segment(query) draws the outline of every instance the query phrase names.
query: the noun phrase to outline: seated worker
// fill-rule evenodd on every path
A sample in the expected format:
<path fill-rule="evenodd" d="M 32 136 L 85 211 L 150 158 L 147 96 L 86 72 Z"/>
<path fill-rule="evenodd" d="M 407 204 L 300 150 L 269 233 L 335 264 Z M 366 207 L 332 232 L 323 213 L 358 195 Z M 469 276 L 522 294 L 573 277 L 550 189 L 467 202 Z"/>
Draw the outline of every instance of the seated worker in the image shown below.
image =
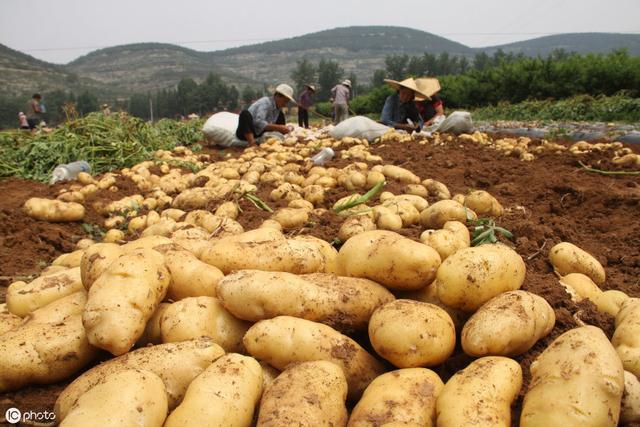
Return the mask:
<path fill-rule="evenodd" d="M 398 92 L 386 98 L 381 115 L 380 122 L 388 126 L 411 132 L 420 130 L 422 122 L 423 121 L 416 106 L 414 101 L 416 94 L 425 96 L 418 88 L 413 78 L 409 78 L 399 82 L 394 80 L 387 79 L 383 80 Z"/>
<path fill-rule="evenodd" d="M 266 132 L 278 132 L 282 134 L 286 134 L 290 132 L 291 128 L 285 125 L 285 119 L 281 109 L 287 105 L 290 101 L 295 102 L 293 95 L 293 90 L 289 85 L 281 84 L 276 87 L 273 97 L 265 96 L 256 101 L 240 113 L 236 137 L 251 144 L 255 143 L 257 138 L 261 136 Z"/>
<path fill-rule="evenodd" d="M 430 125 L 440 116 L 444 116 L 444 108 L 442 98 L 437 94 L 441 88 L 437 79 L 433 78 L 420 78 L 415 80 L 417 86 L 425 96 L 416 95 L 416 105 L 424 122 L 424 128 Z"/>

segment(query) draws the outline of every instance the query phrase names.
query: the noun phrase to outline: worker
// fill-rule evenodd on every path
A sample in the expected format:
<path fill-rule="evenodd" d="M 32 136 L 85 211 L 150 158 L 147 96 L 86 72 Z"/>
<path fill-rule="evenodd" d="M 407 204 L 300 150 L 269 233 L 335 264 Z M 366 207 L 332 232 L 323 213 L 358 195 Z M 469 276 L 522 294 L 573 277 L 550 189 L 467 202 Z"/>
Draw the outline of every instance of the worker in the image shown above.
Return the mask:
<path fill-rule="evenodd" d="M 278 132 L 282 134 L 288 134 L 293 128 L 286 125 L 282 108 L 286 107 L 289 102 L 295 103 L 293 89 L 288 84 L 281 84 L 276 87 L 273 96 L 267 96 L 260 98 L 240 113 L 236 136 L 240 140 L 252 144 L 262 142 L 255 140 L 262 136 L 265 132 Z"/>
<path fill-rule="evenodd" d="M 351 85 L 351 81 L 347 79 L 335 86 L 331 90 L 331 100 L 333 104 L 334 120 L 334 124 L 337 124 L 349 117 L 349 104 Z"/>
<path fill-rule="evenodd" d="M 416 95 L 415 101 L 417 107 L 424 122 L 424 127 L 428 127 L 438 121 L 444 119 L 444 108 L 442 99 L 438 94 L 441 88 L 439 82 L 436 78 L 419 78 L 415 80 L 417 86 L 424 95 Z"/>
<path fill-rule="evenodd" d="M 396 90 L 396 92 L 386 98 L 381 115 L 380 122 L 396 129 L 404 130 L 408 132 L 419 131 L 423 121 L 414 102 L 416 95 L 426 96 L 421 92 L 413 78 L 409 78 L 401 81 L 397 81 L 389 79 L 383 81 Z"/>
<path fill-rule="evenodd" d="M 315 87 L 312 85 L 305 85 L 305 88 L 300 95 L 298 101 L 298 125 L 301 127 L 309 128 L 309 118 L 308 111 L 311 106 L 313 106 L 313 96 L 315 93 Z"/>

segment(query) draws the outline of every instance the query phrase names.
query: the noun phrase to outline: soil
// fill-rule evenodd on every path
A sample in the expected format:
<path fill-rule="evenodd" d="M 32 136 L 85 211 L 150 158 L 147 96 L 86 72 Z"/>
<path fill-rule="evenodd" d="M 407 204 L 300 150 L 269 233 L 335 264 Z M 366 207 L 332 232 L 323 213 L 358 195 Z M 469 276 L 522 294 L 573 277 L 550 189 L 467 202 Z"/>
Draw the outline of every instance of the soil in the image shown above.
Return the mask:
<path fill-rule="evenodd" d="M 382 156 L 385 162 L 410 169 L 423 179 L 433 178 L 446 184 L 452 194 L 465 193 L 472 189 L 483 189 L 495 196 L 506 209 L 505 215 L 497 220 L 499 225 L 513 232 L 513 241 L 509 242 L 526 262 L 527 272 L 523 289 L 543 296 L 554 308 L 557 318 L 554 330 L 518 359 L 524 371 L 524 387 L 513 409 L 513 421 L 516 426 L 522 401 L 530 378 L 529 367 L 532 361 L 559 335 L 577 325 L 576 320 L 601 327 L 608 336 L 613 335 L 613 317 L 599 313 L 590 302 L 574 303 L 560 286 L 548 260 L 548 251 L 555 244 L 562 241 L 572 242 L 595 256 L 606 269 L 607 279 L 603 289 L 617 289 L 635 297 L 640 297 L 640 176 L 604 176 L 582 170 L 576 157 L 568 152 L 538 154 L 533 162 L 524 162 L 512 157 L 506 157 L 488 148 L 455 140 L 445 145 L 386 143 L 372 148 L 373 153 Z M 53 224 L 33 220 L 21 213 L 21 206 L 29 196 L 51 197 L 66 184 L 50 186 L 18 179 L 0 179 L 0 302 L 4 301 L 5 286 L 13 281 L 35 276 L 57 256 L 74 249 L 74 242 L 86 236 L 81 223 Z M 10 406 L 37 411 L 51 410 L 56 397 L 66 384 L 28 387 L 18 392 L 0 394 L 0 415 Z M 329 211 L 323 215 L 311 218 L 306 226 L 291 233 L 311 234 L 331 242 L 336 238 L 343 219 Z M 87 223 L 100 226 L 103 220 L 90 205 L 94 202 L 117 199 L 136 192 L 134 184 L 120 178 L 117 193 L 102 190 L 87 202 Z M 257 208 L 248 200 L 240 199 L 242 212 L 238 220 L 247 229 L 254 228 L 271 215 Z M 453 356 L 442 365 L 433 368 L 445 381 L 458 370 L 463 368 L 472 360 L 458 348 Z M 223 151 L 207 149 L 206 153 L 214 160 L 240 155 L 241 151 L 230 149 Z M 603 169 L 609 164 L 595 153 L 584 158 L 587 163 Z M 286 204 L 272 202 L 268 196 L 272 188 L 262 188 L 257 195 L 274 209 Z M 331 207 L 336 200 L 350 193 L 340 190 L 328 191 L 326 207 Z M 405 235 L 416 240 L 422 230 L 417 226 L 401 231 Z M 404 185 L 390 181 L 384 191 L 399 193 Z M 350 163 L 339 159 L 339 150 L 330 166 L 343 167 Z M 370 348 L 366 335 L 358 338 L 366 348 Z M 640 145 L 626 145 L 637 153 Z"/>

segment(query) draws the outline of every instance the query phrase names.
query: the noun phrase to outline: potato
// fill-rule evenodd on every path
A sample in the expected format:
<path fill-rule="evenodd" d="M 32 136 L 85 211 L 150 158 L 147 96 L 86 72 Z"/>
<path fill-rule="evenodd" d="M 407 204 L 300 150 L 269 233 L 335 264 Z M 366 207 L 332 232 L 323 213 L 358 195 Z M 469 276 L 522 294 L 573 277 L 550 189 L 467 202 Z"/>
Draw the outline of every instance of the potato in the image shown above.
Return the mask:
<path fill-rule="evenodd" d="M 554 340 L 536 359 L 530 366 L 532 378 L 524 398 L 520 422 L 521 427 L 538 426 L 569 426 L 578 425 L 617 426 L 620 409 L 620 404 L 624 388 L 623 366 L 613 347 L 601 329 L 593 326 L 584 326 L 567 331 Z"/>
<path fill-rule="evenodd" d="M 455 426 L 498 426 L 511 427 L 511 413 L 510 406 L 517 396 L 522 385 L 522 371 L 519 364 L 514 360 L 503 357 L 484 357 L 474 361 L 463 370 L 458 372 L 446 383 L 437 400 L 437 425 L 442 427 Z M 545 424 L 549 426 L 559 424 Z"/>
<path fill-rule="evenodd" d="M 125 234 L 122 230 L 112 229 L 106 232 L 104 237 L 103 239 L 103 243 L 113 243 L 120 242 L 124 240 Z"/>
<path fill-rule="evenodd" d="M 350 399 L 357 399 L 372 380 L 377 376 L 384 372 L 384 366 L 352 339 L 323 324 L 288 316 L 280 316 L 272 319 L 263 320 L 253 325 L 244 336 L 243 342 L 249 354 L 268 363 L 275 368 L 282 370 L 292 363 L 319 360 L 326 360 L 334 363 L 342 368 L 349 385 L 349 390 L 348 394 Z"/>
<path fill-rule="evenodd" d="M 427 197 L 429 193 L 427 189 L 421 184 L 408 184 L 404 190 L 406 194 L 412 195 L 416 195 L 422 197 Z"/>
<path fill-rule="evenodd" d="M 184 250 L 168 250 L 164 252 L 165 264 L 170 274 L 171 278 L 166 297 L 171 300 L 176 301 L 189 297 L 210 296 L 215 298 L 217 282 L 224 277 L 222 272 L 217 268 L 201 261 L 193 254 Z"/>
<path fill-rule="evenodd" d="M 623 425 L 640 422 L 640 382 L 635 375 L 627 371 L 624 371 L 624 380 L 625 386 L 621 404 L 620 423 Z"/>
<path fill-rule="evenodd" d="M 281 224 L 284 230 L 290 230 L 299 228 L 304 226 L 309 220 L 309 214 L 308 210 L 304 209 L 294 208 L 281 208 L 274 213 L 271 218 Z"/>
<path fill-rule="evenodd" d="M 257 423 L 257 427 L 304 426 L 346 426 L 348 416 L 345 401 L 347 393 L 347 384 L 344 374 L 336 364 L 326 361 L 319 360 L 300 363 L 288 369 L 278 376 L 270 386 L 265 390 L 260 407 Z"/>
<path fill-rule="evenodd" d="M 602 293 L 596 304 L 599 310 L 608 314 L 614 317 L 616 317 L 625 301 L 630 297 L 626 294 L 618 290 L 607 290 Z"/>
<path fill-rule="evenodd" d="M 390 289 L 403 290 L 419 289 L 426 286 L 432 282 L 440 264 L 440 256 L 433 248 L 411 240 L 393 232 L 380 230 L 374 230 L 361 233 L 349 239 L 341 248 L 338 254 L 338 268 L 339 274 L 344 276 L 368 278 L 377 282 Z"/>
<path fill-rule="evenodd" d="M 10 312 L 18 316 L 23 317 L 29 313 L 58 299 L 82 290 L 82 286 L 80 268 L 76 267 L 59 272 L 37 278 L 29 283 L 21 282 L 14 282 L 7 288 L 6 299 L 7 307 Z"/>
<path fill-rule="evenodd" d="M 272 382 L 282 373 L 265 362 L 259 361 L 262 369 L 263 378 L 262 389 L 263 393 Z"/>
<path fill-rule="evenodd" d="M 98 243 L 86 250 L 82 257 L 80 265 L 82 283 L 85 289 L 89 290 L 97 278 L 116 260 L 123 254 L 123 251 L 119 245 L 112 243 Z"/>
<path fill-rule="evenodd" d="M 192 381 L 187 390 L 183 402 L 169 415 L 164 427 L 195 425 L 205 427 L 209 426 L 248 427 L 252 424 L 254 410 L 261 398 L 263 377 L 261 365 L 253 358 L 236 354 L 228 354 L 219 358 L 203 372 Z"/>
<path fill-rule="evenodd" d="M 83 185 L 87 185 L 95 183 L 94 179 L 89 173 L 85 172 L 79 172 L 77 176 L 77 180 Z"/>
<path fill-rule="evenodd" d="M 0 306 L 0 336 L 6 332 L 22 324 L 23 320 L 22 318 L 11 313 L 7 308 L 6 304 L 2 303 Z"/>
<path fill-rule="evenodd" d="M 363 232 L 368 231 L 375 230 L 376 226 L 372 219 L 368 216 L 364 215 L 356 215 L 347 218 L 343 223 L 340 228 L 338 233 L 338 237 L 340 241 L 344 243 L 350 238 L 354 236 Z"/>
<path fill-rule="evenodd" d="M 315 206 L 321 205 L 324 201 L 325 195 L 325 190 L 322 186 L 313 184 L 315 185 L 308 185 L 303 188 L 303 198 L 311 203 Z"/>
<path fill-rule="evenodd" d="M 460 249 L 444 261 L 438 270 L 436 280 L 439 299 L 446 305 L 468 312 L 474 311 L 492 298 L 504 292 L 519 289 L 524 281 L 525 273 L 525 264 L 522 258 L 513 250 L 501 244 L 487 244 L 480 246 Z"/>
<path fill-rule="evenodd" d="M 365 329 L 373 311 L 379 306 L 394 299 L 393 295 L 383 287 L 370 280 L 335 276 L 331 274 L 322 274 L 296 275 L 284 272 L 266 272 L 255 270 L 241 270 L 225 277 L 218 283 L 218 293 L 221 303 L 237 318 L 253 322 L 283 315 L 293 316 L 326 324 L 338 330 L 348 332 Z"/>
<path fill-rule="evenodd" d="M 85 251 L 84 249 L 79 249 L 70 253 L 63 254 L 58 257 L 53 261 L 51 265 L 56 266 L 63 266 L 68 268 L 79 267 L 83 255 Z"/>
<path fill-rule="evenodd" d="M 107 426 L 143 425 L 161 427 L 166 417 L 168 405 L 164 384 L 160 377 L 150 371 L 133 369 L 127 369 L 113 374 L 105 378 L 104 382 L 98 384 L 80 396 L 76 403 L 70 410 L 64 419 L 56 419 L 62 427 Z"/>
<path fill-rule="evenodd" d="M 470 246 L 470 238 L 468 229 L 463 223 L 456 221 L 448 221 L 444 224 L 443 229 L 437 230 L 425 230 L 420 236 L 420 241 L 424 244 L 433 247 L 439 254 L 443 261 L 448 257 L 459 250 Z"/>
<path fill-rule="evenodd" d="M 129 369 L 142 369 L 151 371 L 157 375 L 163 380 L 168 397 L 169 409 L 175 408 L 182 399 L 187 388 L 191 381 L 207 368 L 212 363 L 224 354 L 224 350 L 207 337 L 203 337 L 196 340 L 177 343 L 164 344 L 137 349 L 124 355 L 107 361 L 94 367 L 81 375 L 64 389 L 55 402 L 54 411 L 57 419 L 63 419 L 81 395 L 117 372 Z"/>
<path fill-rule="evenodd" d="M 447 312 L 453 321 L 456 331 L 461 331 L 469 316 L 467 312 L 452 308 L 446 305 L 439 300 L 437 292 L 437 285 L 434 283 L 422 289 L 411 291 L 406 291 L 396 292 L 395 294 L 397 298 L 408 299 L 414 300 L 435 305 L 441 308 Z"/>
<path fill-rule="evenodd" d="M 177 227 L 177 223 L 171 219 L 163 218 L 157 222 L 151 225 L 149 223 L 147 219 L 147 227 L 142 231 L 141 236 L 144 237 L 156 235 L 161 236 L 169 237 L 175 231 Z"/>
<path fill-rule="evenodd" d="M 146 324 L 166 294 L 171 277 L 164 264 L 163 255 L 151 249 L 141 249 L 122 256 L 112 263 L 90 288 L 83 316 L 83 321 L 89 341 L 92 345 L 106 350 L 115 355 L 120 355 L 130 350 L 143 333 Z"/>
<path fill-rule="evenodd" d="M 296 199 L 288 203 L 288 207 L 291 208 L 303 209 L 308 211 L 312 211 L 315 209 L 314 205 L 306 200 L 302 199 Z"/>
<path fill-rule="evenodd" d="M 136 346 L 143 347 L 150 344 L 156 345 L 162 343 L 161 330 L 160 322 L 164 313 L 172 304 L 168 303 L 160 303 L 158 307 L 148 321 L 142 336 L 137 340 Z"/>
<path fill-rule="evenodd" d="M 475 220 L 478 216 L 470 209 L 466 208 L 459 203 L 453 200 L 440 200 L 422 211 L 420 217 L 421 224 L 426 228 L 431 229 L 441 229 L 447 221 L 457 221 L 465 224 L 469 220 Z"/>
<path fill-rule="evenodd" d="M 294 240 L 308 243 L 317 247 L 323 257 L 324 261 L 323 265 L 318 272 L 321 273 L 330 273 L 337 274 L 338 270 L 337 263 L 338 252 L 331 244 L 326 241 L 310 235 L 298 235 L 292 238 Z"/>
<path fill-rule="evenodd" d="M 561 242 L 550 249 L 549 254 L 549 259 L 554 268 L 557 273 L 563 276 L 572 273 L 582 273 L 589 277 L 599 286 L 603 285 L 605 281 L 605 271 L 601 264 L 591 255 L 573 244 L 566 242 Z"/>
<path fill-rule="evenodd" d="M 616 328 L 611 341 L 626 370 L 632 373 L 638 377 L 640 374 L 640 298 L 630 298 L 623 303 L 621 308 L 616 317 Z"/>
<path fill-rule="evenodd" d="M 96 356 L 97 352 L 88 342 L 80 315 L 72 315 L 61 321 L 49 323 L 42 323 L 30 322 L 10 330 L 0 336 L 0 392 L 16 390 L 30 384 L 51 384 L 69 378 L 85 366 Z"/>
<path fill-rule="evenodd" d="M 492 217 L 496 218 L 502 216 L 504 212 L 504 209 L 497 199 L 487 192 L 483 190 L 475 190 L 465 196 L 464 205 L 481 217 Z"/>
<path fill-rule="evenodd" d="M 371 317 L 368 328 L 369 336 L 372 346 L 379 355 L 390 362 L 396 367 L 403 368 L 434 366 L 444 362 L 452 353 L 455 347 L 456 335 L 455 328 L 452 320 L 446 311 L 436 305 L 405 299 L 399 299 L 380 306 Z"/>
<path fill-rule="evenodd" d="M 34 197 L 27 200 L 24 205 L 24 212 L 30 217 L 39 220 L 51 222 L 68 222 L 79 221 L 83 219 L 85 214 L 85 209 L 83 205 L 73 202 L 65 202 L 57 200 L 52 200 Z"/>
<path fill-rule="evenodd" d="M 87 295 L 86 291 L 82 290 L 78 292 L 56 300 L 28 314 L 24 319 L 25 322 L 36 323 L 56 323 L 64 321 L 64 319 L 72 315 L 81 315 L 87 300 Z"/>
<path fill-rule="evenodd" d="M 121 248 L 125 254 L 130 254 L 137 251 L 141 249 L 152 249 L 157 246 L 168 244 L 172 243 L 171 239 L 163 236 L 145 236 L 131 241 L 121 246 Z"/>
<path fill-rule="evenodd" d="M 243 352 L 242 339 L 250 324 L 246 322 L 239 320 L 232 316 L 216 298 L 204 296 L 186 298 L 174 303 L 164 311 L 160 323 L 162 343 L 177 342 L 195 339 L 201 336 L 206 336 L 210 337 L 227 352 Z"/>
<path fill-rule="evenodd" d="M 422 185 L 427 189 L 428 195 L 433 197 L 439 200 L 451 199 L 451 194 L 446 185 L 438 181 L 431 179 L 426 179 L 422 181 Z"/>
<path fill-rule="evenodd" d="M 389 209 L 385 207 L 379 206 L 374 209 L 374 218 L 376 222 L 376 228 L 381 230 L 394 231 L 400 231 L 403 227 L 403 223 L 402 219 L 399 214 L 394 213 Z"/>
<path fill-rule="evenodd" d="M 374 187 L 379 183 L 385 181 L 385 175 L 378 171 L 369 171 L 367 174 L 366 189 L 370 189 Z"/>
<path fill-rule="evenodd" d="M 500 356 L 515 356 L 525 353 L 540 339 L 550 333 L 555 324 L 555 314 L 552 308 L 544 298 L 525 291 L 518 290 L 503 293 L 493 298 L 479 308 L 466 323 L 462 331 L 461 340 L 463 349 L 469 356 L 478 357 L 491 355 Z"/>
<path fill-rule="evenodd" d="M 419 177 L 412 172 L 404 168 L 393 165 L 384 165 L 381 171 L 384 176 L 398 181 L 407 184 L 417 184 L 421 181 Z"/>
<path fill-rule="evenodd" d="M 402 220 L 402 226 L 406 228 L 412 225 L 417 224 L 420 220 L 420 215 L 419 211 L 415 208 L 411 202 L 396 198 L 386 201 L 382 204 L 387 208 L 393 213 L 399 216 Z"/>
<path fill-rule="evenodd" d="M 436 416 L 436 401 L 444 385 L 439 376 L 433 371 L 423 368 L 409 368 L 387 372 L 374 379 L 365 391 L 362 397 L 353 410 L 348 423 L 348 427 L 371 427 L 380 425 L 425 426 L 431 427 L 435 426 Z"/>

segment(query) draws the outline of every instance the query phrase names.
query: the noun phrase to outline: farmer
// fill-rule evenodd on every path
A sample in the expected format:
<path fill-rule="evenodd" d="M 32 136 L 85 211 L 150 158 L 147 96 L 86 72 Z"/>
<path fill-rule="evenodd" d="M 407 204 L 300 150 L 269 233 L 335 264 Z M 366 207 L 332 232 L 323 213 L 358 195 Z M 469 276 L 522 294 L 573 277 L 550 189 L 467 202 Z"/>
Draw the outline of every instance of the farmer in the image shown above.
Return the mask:
<path fill-rule="evenodd" d="M 30 129 L 26 115 L 21 111 L 20 111 L 18 115 L 20 129 L 26 129 L 26 130 Z"/>
<path fill-rule="evenodd" d="M 331 99 L 333 103 L 334 117 L 334 124 L 337 124 L 349 117 L 349 102 L 351 85 L 351 81 L 347 79 L 335 86 L 331 90 Z"/>
<path fill-rule="evenodd" d="M 40 94 L 34 93 L 32 97 L 27 104 L 26 109 L 26 113 L 28 125 L 29 129 L 34 130 L 39 123 L 42 119 L 42 115 L 44 112 L 42 108 L 41 100 L 42 98 Z"/>
<path fill-rule="evenodd" d="M 415 79 L 416 85 L 425 96 L 420 95 L 416 95 L 415 101 L 421 116 L 424 121 L 424 128 L 439 120 L 439 117 L 444 118 L 444 111 L 443 102 L 440 96 L 437 94 L 441 88 L 437 79 L 433 78 L 420 78 Z"/>
<path fill-rule="evenodd" d="M 300 95 L 298 101 L 298 125 L 301 127 L 309 128 L 309 120 L 308 111 L 310 107 L 314 104 L 313 97 L 316 88 L 312 85 L 305 85 L 305 88 Z"/>
<path fill-rule="evenodd" d="M 414 102 L 416 95 L 427 96 L 421 92 L 413 78 L 409 78 L 401 81 L 397 81 L 389 79 L 384 80 L 387 84 L 396 89 L 396 93 L 387 97 L 381 115 L 380 122 L 391 127 L 409 132 L 418 131 L 421 126 L 423 121 L 417 107 Z"/>
<path fill-rule="evenodd" d="M 104 115 L 105 116 L 110 116 L 111 114 L 111 112 L 108 104 L 104 103 L 106 104 L 102 104 L 101 109 L 102 107 L 102 112 Z"/>
<path fill-rule="evenodd" d="M 285 107 L 290 101 L 295 102 L 293 95 L 293 90 L 289 85 L 281 84 L 276 87 L 273 97 L 265 96 L 256 101 L 240 113 L 238 125 L 236 132 L 236 137 L 251 144 L 255 143 L 257 138 L 261 136 L 266 132 L 278 132 L 282 134 L 286 134 L 290 132 L 291 128 L 285 125 L 284 113 L 280 110 Z"/>

